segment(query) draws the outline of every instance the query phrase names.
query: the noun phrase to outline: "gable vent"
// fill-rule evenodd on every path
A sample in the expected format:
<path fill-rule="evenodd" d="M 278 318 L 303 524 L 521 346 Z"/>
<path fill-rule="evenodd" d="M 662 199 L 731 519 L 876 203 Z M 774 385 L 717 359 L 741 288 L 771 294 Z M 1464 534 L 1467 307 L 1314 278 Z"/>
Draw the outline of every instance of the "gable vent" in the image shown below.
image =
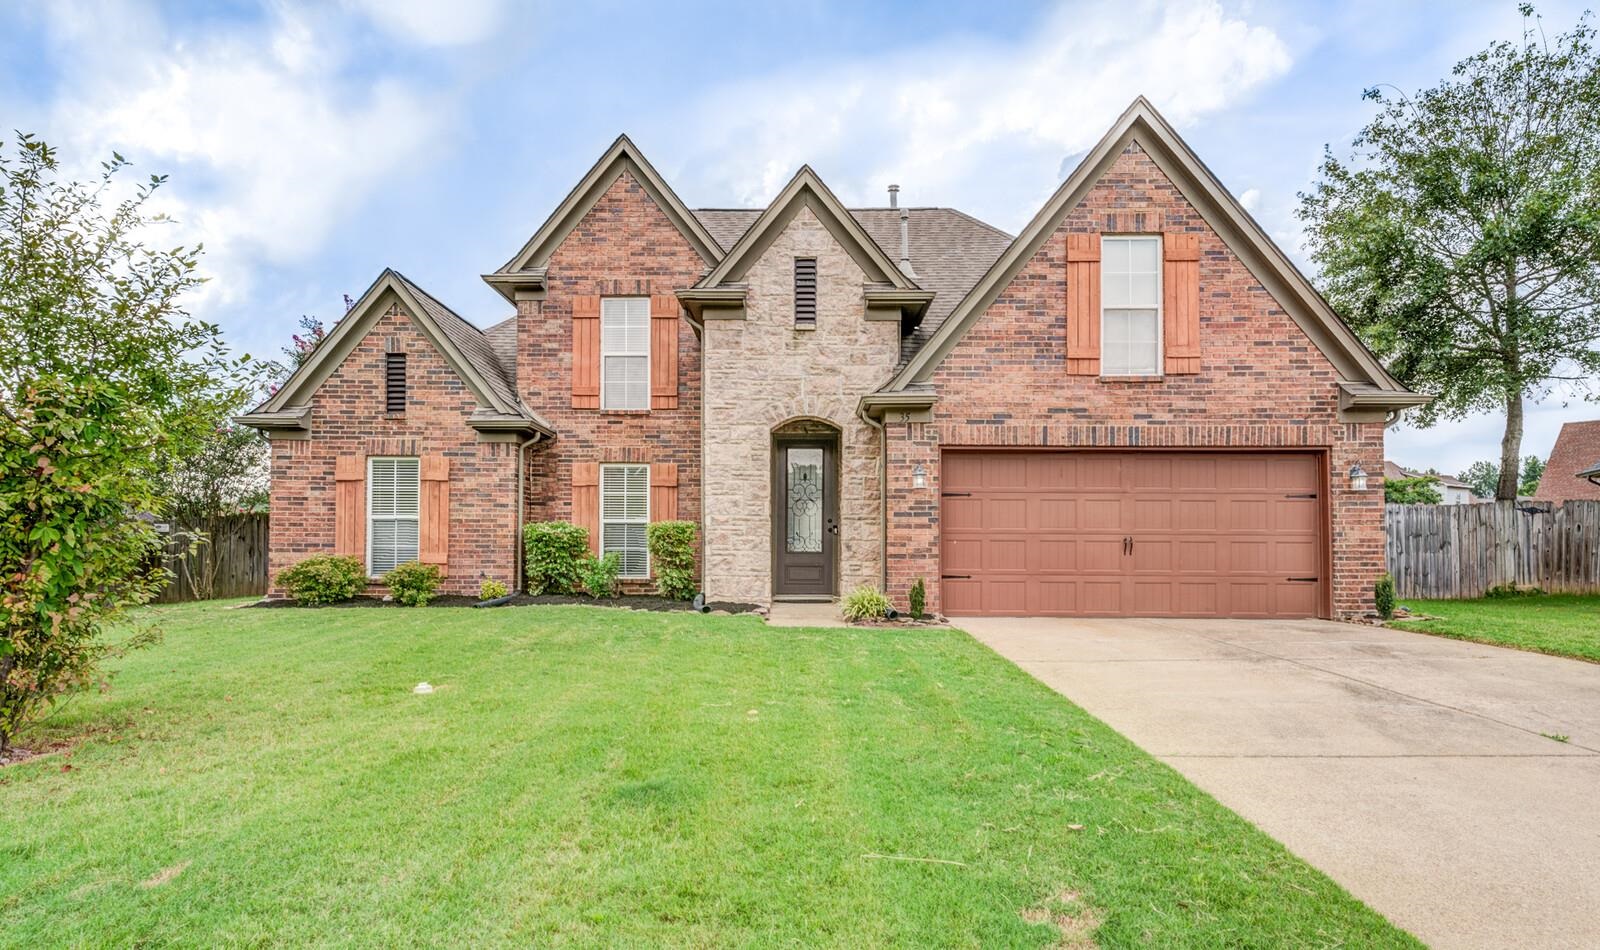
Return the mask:
<path fill-rule="evenodd" d="M 814 328 L 816 324 L 817 308 L 817 262 L 815 258 L 795 258 L 794 263 L 795 324 L 797 328 Z"/>
<path fill-rule="evenodd" d="M 385 381 L 386 385 L 386 412 L 405 412 L 407 399 L 406 354 L 399 352 L 386 353 Z"/>

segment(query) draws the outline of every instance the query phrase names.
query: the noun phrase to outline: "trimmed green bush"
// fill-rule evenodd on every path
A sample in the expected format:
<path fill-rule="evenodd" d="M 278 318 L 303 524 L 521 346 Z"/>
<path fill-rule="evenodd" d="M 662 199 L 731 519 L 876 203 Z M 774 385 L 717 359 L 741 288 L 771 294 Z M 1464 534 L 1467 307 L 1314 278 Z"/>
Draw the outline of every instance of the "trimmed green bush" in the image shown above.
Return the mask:
<path fill-rule="evenodd" d="M 319 606 L 351 599 L 363 591 L 367 584 L 366 570 L 361 561 L 354 557 L 331 555 L 314 555 L 299 562 L 278 574 L 277 582 L 293 600 L 308 606 Z"/>
<path fill-rule="evenodd" d="M 1499 599 L 1537 596 L 1541 596 L 1546 593 L 1538 586 L 1519 586 L 1512 584 L 1489 587 L 1484 594 L 1484 598 Z"/>
<path fill-rule="evenodd" d="M 615 551 L 598 558 L 591 556 L 585 557 L 580 564 L 579 571 L 583 589 L 591 596 L 597 598 L 614 598 L 617 593 L 620 570 L 620 555 Z"/>
<path fill-rule="evenodd" d="M 525 563 L 527 589 L 530 594 L 573 594 L 581 587 L 581 564 L 589 557 L 588 532 L 582 527 L 564 522 L 539 522 L 528 524 L 524 529 Z"/>
<path fill-rule="evenodd" d="M 887 597 L 871 585 L 862 585 L 845 597 L 841 605 L 842 614 L 847 621 L 857 622 L 884 618 L 891 606 Z"/>
<path fill-rule="evenodd" d="M 382 583 L 388 588 L 394 600 L 407 607 L 423 607 L 433 598 L 442 579 L 442 573 L 438 565 L 410 561 L 401 564 L 382 576 Z"/>
<path fill-rule="evenodd" d="M 650 524 L 647 529 L 647 542 L 658 593 L 664 597 L 677 600 L 691 600 L 696 592 L 695 561 L 698 539 L 697 524 L 689 521 L 663 521 Z"/>
<path fill-rule="evenodd" d="M 485 578 L 480 585 L 480 600 L 492 600 L 507 596 L 508 589 L 505 584 L 493 579 Z"/>
<path fill-rule="evenodd" d="M 1396 602 L 1396 597 L 1394 581 L 1390 575 L 1386 573 L 1377 578 L 1374 589 L 1376 609 L 1380 617 L 1385 620 L 1393 619 Z"/>
<path fill-rule="evenodd" d="M 925 598 L 926 594 L 924 580 L 918 577 L 910 589 L 908 597 L 909 603 L 909 612 L 914 619 L 919 620 L 925 618 Z"/>

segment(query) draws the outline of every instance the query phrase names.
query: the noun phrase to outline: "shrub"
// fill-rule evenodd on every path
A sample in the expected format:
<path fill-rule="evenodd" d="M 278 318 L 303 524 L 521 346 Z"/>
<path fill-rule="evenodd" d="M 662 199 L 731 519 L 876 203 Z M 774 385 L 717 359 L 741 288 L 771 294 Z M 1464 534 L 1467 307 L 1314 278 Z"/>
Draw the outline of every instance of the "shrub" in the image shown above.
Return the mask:
<path fill-rule="evenodd" d="M 920 620 L 925 617 L 925 585 L 923 579 L 919 577 L 915 581 L 909 592 L 909 612 L 914 619 Z"/>
<path fill-rule="evenodd" d="M 492 600 L 507 596 L 508 589 L 505 584 L 493 579 L 485 578 L 480 585 L 480 600 Z"/>
<path fill-rule="evenodd" d="M 589 554 L 587 530 L 582 527 L 564 522 L 540 522 L 528 524 L 524 529 L 525 569 L 528 592 L 535 594 L 570 594 L 576 592 L 581 583 L 580 567 Z"/>
<path fill-rule="evenodd" d="M 1493 599 L 1499 599 L 1538 596 L 1545 593 L 1542 589 L 1536 586 L 1519 586 L 1511 584 L 1492 587 L 1486 590 L 1484 596 Z"/>
<path fill-rule="evenodd" d="M 616 596 L 620 571 L 620 555 L 615 551 L 600 557 L 587 556 L 580 562 L 579 571 L 583 589 L 594 598 L 611 598 Z"/>
<path fill-rule="evenodd" d="M 1439 480 L 1437 476 L 1424 475 L 1385 481 L 1385 502 L 1393 504 L 1439 504 L 1442 500 L 1441 494 L 1438 488 Z"/>
<path fill-rule="evenodd" d="M 698 531 L 695 523 L 687 521 L 663 521 L 650 524 L 647 530 L 647 543 L 656 579 L 657 591 L 661 596 L 676 600 L 690 600 L 696 592 L 695 559 Z"/>
<path fill-rule="evenodd" d="M 425 606 L 434 596 L 442 579 L 442 573 L 437 565 L 411 561 L 399 565 L 382 577 L 382 582 L 388 587 L 393 598 L 404 606 L 413 607 Z"/>
<path fill-rule="evenodd" d="M 278 582 L 292 599 L 306 606 L 319 606 L 351 599 L 363 591 L 367 583 L 366 570 L 361 561 L 355 557 L 330 555 L 314 555 L 295 564 L 278 575 Z"/>
<path fill-rule="evenodd" d="M 1389 574 L 1385 573 L 1376 580 L 1374 591 L 1376 607 L 1380 617 L 1386 621 L 1393 617 L 1396 604 L 1395 587 L 1393 579 Z"/>
<path fill-rule="evenodd" d="M 855 622 L 884 618 L 891 606 L 886 596 L 871 585 L 862 585 L 845 597 L 841 606 L 842 614 L 847 621 Z"/>

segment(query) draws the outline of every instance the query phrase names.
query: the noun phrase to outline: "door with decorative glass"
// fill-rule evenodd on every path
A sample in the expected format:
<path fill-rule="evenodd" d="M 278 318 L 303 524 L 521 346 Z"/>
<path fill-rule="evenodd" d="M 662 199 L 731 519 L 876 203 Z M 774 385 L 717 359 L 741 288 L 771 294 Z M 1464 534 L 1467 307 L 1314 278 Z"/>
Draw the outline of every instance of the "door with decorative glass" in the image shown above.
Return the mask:
<path fill-rule="evenodd" d="M 775 446 L 773 503 L 774 595 L 831 595 L 836 593 L 835 566 L 839 528 L 835 468 L 835 448 L 832 442 L 779 440 Z"/>

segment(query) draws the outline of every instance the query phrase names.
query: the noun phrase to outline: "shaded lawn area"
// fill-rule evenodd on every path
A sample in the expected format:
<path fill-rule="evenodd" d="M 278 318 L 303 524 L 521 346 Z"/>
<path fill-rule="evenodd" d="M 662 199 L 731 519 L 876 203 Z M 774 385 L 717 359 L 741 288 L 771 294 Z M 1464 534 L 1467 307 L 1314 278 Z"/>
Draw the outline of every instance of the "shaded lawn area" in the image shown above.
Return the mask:
<path fill-rule="evenodd" d="M 1090 934 L 1103 946 L 1417 946 L 1322 875 L 1122 738 L 957 630 L 769 630 L 757 618 L 651 614 L 586 607 L 342 611 L 232 610 L 205 604 L 163 608 L 166 641 L 121 662 L 111 693 L 82 697 L 47 727 L 51 736 L 87 736 L 72 751 L 0 770 L 0 944 L 133 944 L 1003 945 L 1050 946 Z M 422 679 L 438 687 L 432 696 L 411 693 Z"/>
<path fill-rule="evenodd" d="M 1439 618 L 1435 620 L 1395 621 L 1389 625 L 1402 629 L 1550 654 L 1600 662 L 1600 595 L 1547 594 L 1472 600 L 1405 600 L 1405 605 L 1416 612 Z"/>

